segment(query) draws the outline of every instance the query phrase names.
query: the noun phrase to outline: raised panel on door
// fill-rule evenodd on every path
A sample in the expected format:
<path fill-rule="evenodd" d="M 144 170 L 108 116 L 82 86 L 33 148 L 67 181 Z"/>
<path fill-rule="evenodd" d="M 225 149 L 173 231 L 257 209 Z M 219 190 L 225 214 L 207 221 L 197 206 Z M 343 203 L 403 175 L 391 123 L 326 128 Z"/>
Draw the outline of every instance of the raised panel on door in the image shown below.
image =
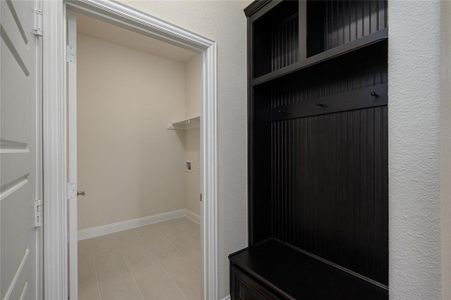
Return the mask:
<path fill-rule="evenodd" d="M 1 58 L 0 149 L 0 297 L 5 300 L 14 299 L 40 299 L 38 280 L 39 267 L 39 228 L 35 228 L 35 200 L 40 199 L 40 179 L 38 167 L 39 162 L 40 128 L 40 103 L 39 86 L 40 42 L 37 37 L 33 35 L 34 17 L 34 12 L 37 7 L 37 1 L 20 1 L 6 0 L 1 2 L 0 48 Z"/>

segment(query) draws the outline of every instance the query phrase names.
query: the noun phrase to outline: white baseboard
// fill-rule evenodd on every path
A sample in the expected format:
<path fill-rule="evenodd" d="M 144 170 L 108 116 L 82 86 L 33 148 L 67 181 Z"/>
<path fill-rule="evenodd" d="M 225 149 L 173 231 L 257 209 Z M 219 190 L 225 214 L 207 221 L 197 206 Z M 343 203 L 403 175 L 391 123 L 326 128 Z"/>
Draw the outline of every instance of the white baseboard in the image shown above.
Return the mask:
<path fill-rule="evenodd" d="M 185 217 L 198 224 L 200 224 L 200 216 L 194 213 L 187 209 L 181 209 L 172 211 L 139 218 L 132 219 L 113 223 L 81 230 L 78 231 L 78 240 L 83 240 L 97 237 L 101 236 L 144 226 L 157 223 Z"/>
<path fill-rule="evenodd" d="M 229 294 L 228 296 L 227 296 L 221 300 L 230 300 L 231 298 Z"/>
<path fill-rule="evenodd" d="M 187 209 L 185 209 L 185 217 L 198 224 L 200 224 L 200 215 L 196 214 L 193 212 Z"/>

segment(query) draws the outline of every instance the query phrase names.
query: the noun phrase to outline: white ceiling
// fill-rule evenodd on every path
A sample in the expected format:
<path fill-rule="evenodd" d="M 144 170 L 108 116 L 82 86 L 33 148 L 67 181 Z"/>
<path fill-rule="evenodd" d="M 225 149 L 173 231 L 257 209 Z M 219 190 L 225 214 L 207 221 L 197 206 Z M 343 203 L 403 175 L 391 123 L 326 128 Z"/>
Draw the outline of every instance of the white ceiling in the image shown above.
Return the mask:
<path fill-rule="evenodd" d="M 78 32 L 93 37 L 101 39 L 124 46 L 140 51 L 159 56 L 173 60 L 184 62 L 188 60 L 198 53 L 196 52 L 167 43 L 159 40 L 121 27 L 87 16 L 79 14 L 76 14 L 77 20 Z"/>

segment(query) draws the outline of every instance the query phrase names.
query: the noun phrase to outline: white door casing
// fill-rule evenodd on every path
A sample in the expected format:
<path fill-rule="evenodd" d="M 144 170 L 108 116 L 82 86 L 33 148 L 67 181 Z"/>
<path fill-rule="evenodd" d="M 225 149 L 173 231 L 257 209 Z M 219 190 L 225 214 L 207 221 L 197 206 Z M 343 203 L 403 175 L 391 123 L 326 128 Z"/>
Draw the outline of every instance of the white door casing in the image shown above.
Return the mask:
<path fill-rule="evenodd" d="M 41 165 L 41 74 L 41 48 L 39 19 L 39 1 L 28 1 L 6 0 L 0 2 L 1 23 L 0 28 L 1 35 L 0 50 L 1 59 L 0 137 L 0 296 L 2 300 L 17 299 L 41 299 L 42 290 L 40 280 L 40 273 L 42 260 L 41 241 L 41 219 L 39 213 L 42 196 Z"/>
<path fill-rule="evenodd" d="M 50 300 L 67 298 L 69 292 L 68 275 L 69 261 L 67 248 L 69 241 L 67 233 L 68 217 L 68 203 L 60 199 L 67 199 L 68 166 L 67 145 L 68 124 L 67 97 L 66 42 L 66 9 L 88 13 L 125 27 L 176 45 L 199 51 L 203 56 L 203 81 L 201 135 L 202 139 L 202 174 L 203 214 L 204 292 L 204 299 L 218 299 L 218 229 L 217 206 L 217 44 L 211 40 L 115 1 L 91 0 L 68 0 L 64 1 L 43 1 L 44 13 L 43 27 L 46 36 L 44 40 L 43 55 L 44 62 L 43 69 L 43 123 L 44 143 L 43 152 L 44 194 L 46 201 L 44 211 L 46 223 L 44 227 L 45 266 L 44 273 L 45 297 Z"/>

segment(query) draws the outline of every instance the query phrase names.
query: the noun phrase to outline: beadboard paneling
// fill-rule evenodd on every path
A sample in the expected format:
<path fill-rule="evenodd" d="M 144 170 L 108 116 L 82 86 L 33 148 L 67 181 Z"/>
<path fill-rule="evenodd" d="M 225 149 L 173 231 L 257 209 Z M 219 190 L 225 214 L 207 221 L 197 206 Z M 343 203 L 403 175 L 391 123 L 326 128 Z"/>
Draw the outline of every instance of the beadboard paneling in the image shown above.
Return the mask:
<path fill-rule="evenodd" d="M 387 107 L 372 108 L 311 117 L 279 121 L 271 123 L 271 177 L 270 181 L 271 225 L 272 236 L 378 281 L 387 285 L 388 253 L 388 210 Z"/>

